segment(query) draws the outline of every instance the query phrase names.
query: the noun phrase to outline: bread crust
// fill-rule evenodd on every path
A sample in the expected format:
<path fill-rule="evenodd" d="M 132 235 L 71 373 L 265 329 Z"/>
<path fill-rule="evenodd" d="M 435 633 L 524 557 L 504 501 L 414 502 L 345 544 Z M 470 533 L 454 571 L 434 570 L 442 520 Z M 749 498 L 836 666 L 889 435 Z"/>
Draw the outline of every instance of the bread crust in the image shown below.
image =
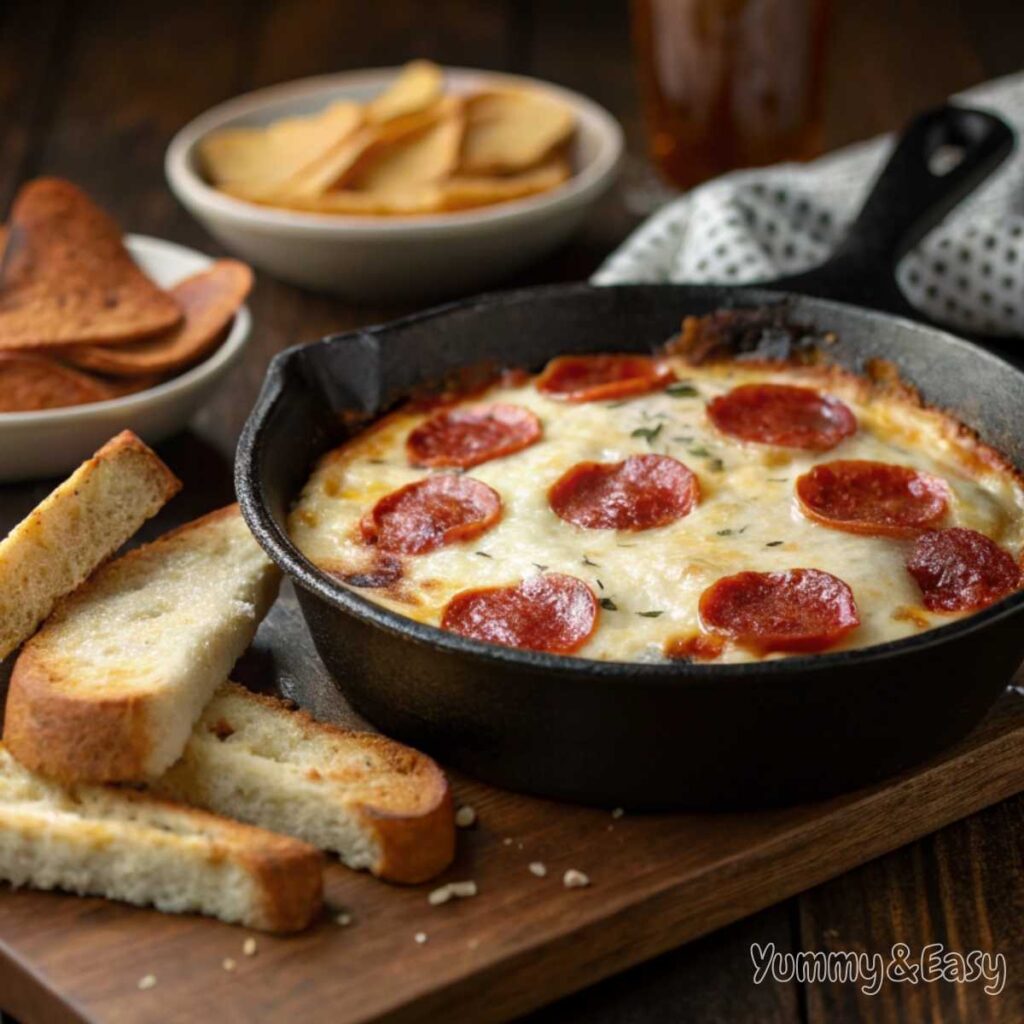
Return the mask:
<path fill-rule="evenodd" d="M 41 774 L 67 784 L 84 779 L 96 782 L 109 782 L 141 777 L 150 743 L 143 696 L 87 697 L 67 692 L 49 670 L 44 660 L 37 657 L 30 641 L 16 662 L 11 679 L 4 724 L 3 743 L 23 765 Z"/>
<path fill-rule="evenodd" d="M 453 799 L 447 779 L 435 762 L 419 754 L 429 765 L 427 786 L 435 796 L 432 805 L 418 816 L 398 815 L 367 805 L 360 807 L 361 818 L 365 826 L 375 834 L 381 852 L 379 860 L 372 870 L 373 875 L 388 881 L 404 884 L 416 884 L 429 880 L 448 867 L 454 858 L 455 844 Z"/>
<path fill-rule="evenodd" d="M 3 735 L 4 746 L 26 767 L 64 783 L 142 781 L 147 777 L 147 762 L 154 743 L 148 712 L 149 694 L 104 695 L 78 693 L 50 652 L 40 651 L 41 641 L 45 640 L 45 630 L 26 644 L 15 664 L 10 681 Z M 150 544 L 127 552 L 115 565 L 125 567 L 157 548 L 210 524 L 239 514 L 237 505 L 228 505 L 167 533 Z M 77 602 L 88 599 L 99 583 L 95 575 L 56 607 L 51 621 L 57 621 Z M 279 577 L 256 611 L 258 623 L 275 599 Z"/>

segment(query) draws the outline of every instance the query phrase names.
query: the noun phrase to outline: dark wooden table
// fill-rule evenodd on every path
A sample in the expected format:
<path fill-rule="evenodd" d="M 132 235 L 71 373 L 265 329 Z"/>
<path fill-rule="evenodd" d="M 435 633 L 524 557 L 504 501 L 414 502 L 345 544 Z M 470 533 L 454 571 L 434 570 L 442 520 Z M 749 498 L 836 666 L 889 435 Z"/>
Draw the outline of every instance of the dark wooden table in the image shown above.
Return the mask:
<path fill-rule="evenodd" d="M 411 56 L 532 74 L 581 90 L 609 108 L 626 126 L 630 157 L 621 186 L 603 202 L 582 238 L 513 283 L 578 279 L 587 276 L 639 219 L 629 196 L 648 174 L 632 73 L 625 4 L 511 0 L 381 0 L 302 0 L 151 3 L 7 0 L 0 9 L 0 198 L 5 209 L 20 182 L 43 172 L 67 176 L 86 188 L 130 230 L 153 234 L 216 253 L 217 245 L 182 211 L 163 183 L 162 160 L 167 141 L 181 125 L 209 106 L 240 92 L 304 75 L 401 62 Z M 1024 1019 L 1024 804 L 1022 795 L 663 958 L 550 1006 L 533 1021 L 644 1022 L 995 1022 L 1017 1024 Z M 835 146 L 896 127 L 916 110 L 970 84 L 1024 67 L 1024 5 L 1018 0 L 904 0 L 883 4 L 837 0 L 830 63 L 828 141 Z M 161 452 L 187 483 L 173 515 L 179 520 L 231 500 L 230 467 L 234 443 L 272 354 L 287 345 L 397 315 L 402 309 L 356 308 L 260 277 L 251 303 L 256 325 L 247 360 L 187 433 L 161 446 Z M 1004 992 L 988 997 L 977 984 L 887 985 L 878 996 L 863 996 L 855 985 L 752 982 L 750 947 L 754 941 L 788 951 L 834 948 L 887 952 L 894 942 L 1004 953 L 1010 970 Z M 0 531 L 6 530 L 49 489 L 42 484 L 0 488 Z M 146 529 L 151 536 L 166 525 L 159 519 Z"/>

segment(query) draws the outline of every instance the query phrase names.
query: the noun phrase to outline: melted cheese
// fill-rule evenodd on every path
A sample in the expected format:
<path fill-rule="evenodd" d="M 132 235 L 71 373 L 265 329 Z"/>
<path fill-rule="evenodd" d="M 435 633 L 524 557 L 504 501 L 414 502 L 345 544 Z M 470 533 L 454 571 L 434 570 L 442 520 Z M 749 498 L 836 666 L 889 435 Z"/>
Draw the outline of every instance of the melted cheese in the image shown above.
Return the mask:
<path fill-rule="evenodd" d="M 499 401 L 527 407 L 540 417 L 545 434 L 538 444 L 466 471 L 500 493 L 504 511 L 499 523 L 477 539 L 405 559 L 402 583 L 393 590 L 358 589 L 363 596 L 421 622 L 437 625 L 448 600 L 464 589 L 512 584 L 546 568 L 586 580 L 603 604 L 597 629 L 578 656 L 617 661 L 661 661 L 666 641 L 701 633 L 697 605 L 701 592 L 721 577 L 743 571 L 781 571 L 798 567 L 822 568 L 844 580 L 853 590 L 862 623 L 832 650 L 880 644 L 956 619 L 924 610 L 917 587 L 903 566 L 908 541 L 846 533 L 811 522 L 800 511 L 794 497 L 794 480 L 815 464 L 840 459 L 867 459 L 916 467 L 946 479 L 954 498 L 946 525 L 977 529 L 1018 556 L 1023 541 L 1024 493 L 1011 471 L 979 458 L 975 446 L 950 428 L 949 420 L 897 398 L 874 395 L 857 379 L 835 378 L 819 389 L 843 399 L 858 417 L 859 431 L 828 452 L 818 453 L 744 443 L 718 433 L 705 416 L 705 402 L 741 383 L 769 381 L 820 386 L 799 369 L 770 371 L 736 365 L 695 368 L 679 362 L 676 375 L 699 391 L 692 398 L 661 392 L 620 401 L 572 404 L 542 395 L 532 385 L 497 387 L 465 404 Z M 372 555 L 360 538 L 359 520 L 382 496 L 431 472 L 409 466 L 404 439 L 430 413 L 399 410 L 322 459 L 301 494 L 290 519 L 290 535 L 303 553 L 321 568 L 341 575 L 366 570 Z M 668 526 L 640 532 L 583 529 L 561 520 L 549 508 L 546 491 L 568 468 L 581 461 L 611 462 L 649 451 L 676 457 L 698 475 L 702 500 L 688 516 Z M 757 655 L 728 643 L 720 661 L 757 660 Z"/>

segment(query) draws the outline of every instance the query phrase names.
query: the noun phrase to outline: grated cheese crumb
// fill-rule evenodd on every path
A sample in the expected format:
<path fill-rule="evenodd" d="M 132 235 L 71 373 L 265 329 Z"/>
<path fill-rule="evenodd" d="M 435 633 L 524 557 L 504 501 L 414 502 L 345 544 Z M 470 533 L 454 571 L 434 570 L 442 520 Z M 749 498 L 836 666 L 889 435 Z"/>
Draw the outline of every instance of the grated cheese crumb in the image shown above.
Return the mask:
<path fill-rule="evenodd" d="M 423 944 L 427 942 L 428 938 L 427 933 L 423 932 L 417 932 L 414 937 L 415 942 L 419 944 Z"/>
<path fill-rule="evenodd" d="M 568 869 L 563 876 L 563 883 L 566 888 L 574 888 L 585 887 L 590 884 L 590 878 L 584 873 L 575 869 Z"/>
<path fill-rule="evenodd" d="M 474 825 L 477 819 L 477 816 L 474 808 L 468 805 L 463 805 L 457 811 L 455 815 L 455 823 L 458 828 L 468 828 Z"/>
<path fill-rule="evenodd" d="M 224 958 L 222 965 L 224 970 L 230 972 L 235 970 L 236 966 L 236 961 L 232 958 Z"/>
<path fill-rule="evenodd" d="M 427 898 L 430 906 L 439 906 L 456 897 L 461 898 L 474 896 L 478 893 L 475 881 L 464 881 L 462 882 L 452 882 L 441 886 L 430 892 Z"/>
<path fill-rule="evenodd" d="M 255 938 L 249 936 L 243 944 L 243 954 L 250 957 L 255 955 L 257 951 L 257 943 Z"/>
<path fill-rule="evenodd" d="M 157 983 L 156 975 L 148 974 L 139 979 L 136 987 L 140 990 L 148 990 L 154 988 Z"/>
<path fill-rule="evenodd" d="M 545 864 L 541 862 L 531 862 L 529 865 L 529 871 L 534 875 L 538 877 L 545 877 L 547 873 L 547 869 Z"/>

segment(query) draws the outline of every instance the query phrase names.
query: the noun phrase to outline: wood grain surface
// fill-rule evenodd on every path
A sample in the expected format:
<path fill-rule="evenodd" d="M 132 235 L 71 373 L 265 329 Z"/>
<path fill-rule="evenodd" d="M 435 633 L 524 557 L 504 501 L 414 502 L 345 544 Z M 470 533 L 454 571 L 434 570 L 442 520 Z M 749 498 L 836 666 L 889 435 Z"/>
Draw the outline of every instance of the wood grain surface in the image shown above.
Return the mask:
<path fill-rule="evenodd" d="M 288 1020 L 342 1024 L 371 1021 L 505 1020 L 736 920 L 1024 789 L 1024 697 L 1009 694 L 969 740 L 933 763 L 880 786 L 812 805 L 755 813 L 622 815 L 515 795 L 455 776 L 456 802 L 474 807 L 478 823 L 461 834 L 456 863 L 434 884 L 398 889 L 332 864 L 327 877 L 328 909 L 319 923 L 304 934 L 283 939 L 259 936 L 256 957 L 241 955 L 246 931 L 195 917 L 175 917 L 62 894 L 8 891 L 0 901 L 0 988 L 12 1013 L 27 1021 L 192 1022 L 214 1005 L 223 1024 Z M 284 596 L 240 672 L 255 687 L 275 678 L 279 687 L 332 720 L 358 723 L 315 660 L 291 594 Z M 435 884 L 470 879 L 480 888 L 477 897 L 431 908 L 426 897 Z M 591 885 L 568 890 L 562 880 L 570 868 L 585 872 Z M 752 986 L 750 951 L 735 965 Z M 137 981 L 152 973 L 157 987 L 140 992 Z M 839 936 L 828 935 L 820 948 L 843 948 Z M 926 987 L 914 989 L 916 1002 L 930 998 Z M 544 864 L 546 876 L 533 875 L 530 863 Z M 343 912 L 353 919 L 345 928 L 336 920 Z M 235 970 L 224 970 L 225 957 L 235 960 Z"/>
<path fill-rule="evenodd" d="M 611 109 L 625 127 L 630 154 L 622 178 L 577 241 L 510 284 L 576 279 L 587 276 L 660 197 L 643 155 L 643 130 L 635 98 L 625 2 L 570 3 L 533 0 L 389 0 L 369 6 L 359 0 L 234 0 L 136 4 L 115 0 L 9 0 L 0 6 L 0 201 L 5 209 L 20 182 L 43 172 L 69 176 L 93 193 L 129 230 L 158 235 L 217 254 L 221 251 L 175 202 L 163 183 L 162 156 L 171 134 L 203 109 L 242 91 L 304 75 L 399 62 L 413 56 L 537 75 L 579 89 Z M 622 1024 L 671 1021 L 704 1022 L 990 1022 L 1016 1024 L 1024 1018 L 1024 874 L 1020 840 L 1024 830 L 1024 798 L 1016 797 L 786 901 L 532 1014 L 532 1020 Z M 830 148 L 897 127 L 917 110 L 962 87 L 1024 67 L 1024 5 L 1012 0 L 905 0 L 884 4 L 836 0 L 829 74 L 827 137 Z M 231 499 L 230 463 L 236 438 L 271 355 L 288 345 L 407 312 L 396 308 L 358 308 L 289 287 L 261 275 L 251 303 L 256 325 L 245 363 L 187 431 L 160 449 L 187 484 L 186 492 L 142 532 L 145 539 Z M 844 984 L 751 983 L 749 946 L 772 940 L 781 951 L 833 947 L 885 950 L 895 941 L 1003 951 L 1011 963 L 1008 984 L 1000 997 L 985 996 L 977 985 L 890 986 L 871 998 Z M 292 635 L 287 601 L 261 634 L 261 644 L 243 667 L 250 680 L 292 691 L 318 667 L 301 626 Z M 91 962 L 89 983 L 116 993 L 123 981 L 145 973 L 145 958 L 163 956 L 163 940 L 144 928 L 126 965 L 98 956 Z M 16 996 L 7 979 L 0 986 L 0 1009 L 17 1010 L 27 1023 L 60 1019 L 40 987 Z M 53 484 L 0 487 L 0 531 L 11 527 Z M 232 985 L 271 973 L 259 958 L 235 979 L 210 972 L 207 1018 L 219 1016 Z M 540 972 L 529 981 L 539 1004 L 610 971 L 596 951 L 592 971 L 564 986 Z M 40 946 L 75 947 L 75 931 L 47 911 L 32 921 Z M 649 941 L 611 923 L 609 939 L 650 955 L 683 938 L 679 931 Z M 94 902 L 78 913 L 106 934 L 118 933 L 121 911 Z M 138 1019 L 159 1020 L 173 996 L 161 982 Z M 302 945 L 285 944 L 274 975 L 303 960 Z M 594 867 L 595 887 L 561 897 L 598 901 L 607 879 Z M 411 941 L 391 965 L 396 975 L 421 952 Z M 486 820 L 462 856 L 473 858 L 489 827 Z M 34 897 L 1 893 L 0 910 Z M 226 957 L 240 933 L 224 928 Z M 349 946 L 332 947 L 343 972 Z M 55 908 L 66 901 L 53 895 L 34 905 Z M 281 626 L 280 648 L 262 642 Z M 452 919 L 481 912 L 459 904 Z M 343 942 L 366 940 L 367 932 L 353 930 Z M 645 873 L 643 856 L 628 870 Z M 615 960 L 616 970 L 640 956 Z M 297 976 L 295 992 L 309 989 Z"/>

